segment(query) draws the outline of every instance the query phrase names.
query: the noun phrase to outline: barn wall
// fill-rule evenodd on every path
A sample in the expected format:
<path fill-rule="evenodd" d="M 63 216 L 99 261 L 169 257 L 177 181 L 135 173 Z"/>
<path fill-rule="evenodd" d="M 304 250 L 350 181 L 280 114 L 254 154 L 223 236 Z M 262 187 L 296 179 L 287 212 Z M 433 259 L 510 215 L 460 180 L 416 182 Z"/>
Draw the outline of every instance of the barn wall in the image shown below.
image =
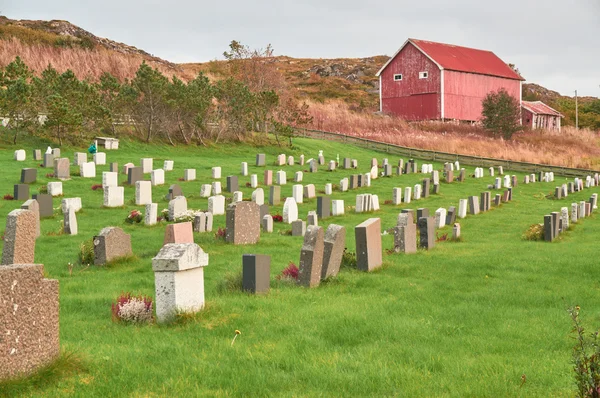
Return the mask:
<path fill-rule="evenodd" d="M 441 118 L 441 102 L 440 97 L 441 73 L 437 65 L 423 54 L 409 42 L 388 65 L 381 74 L 381 88 L 382 108 L 383 112 L 397 115 L 407 120 L 418 120 L 437 119 Z M 404 78 L 400 81 L 394 81 L 393 74 L 402 74 Z M 419 79 L 419 72 L 428 72 L 428 79 Z"/>
<path fill-rule="evenodd" d="M 477 121 L 481 119 L 482 101 L 489 92 L 498 90 L 503 87 L 507 92 L 518 100 L 520 99 L 520 81 L 484 75 L 444 70 L 444 87 L 445 119 L 453 119 L 471 121 Z"/>
<path fill-rule="evenodd" d="M 525 128 L 533 128 L 533 123 L 534 117 L 533 113 L 528 110 L 524 108 L 521 108 L 522 124 Z"/>

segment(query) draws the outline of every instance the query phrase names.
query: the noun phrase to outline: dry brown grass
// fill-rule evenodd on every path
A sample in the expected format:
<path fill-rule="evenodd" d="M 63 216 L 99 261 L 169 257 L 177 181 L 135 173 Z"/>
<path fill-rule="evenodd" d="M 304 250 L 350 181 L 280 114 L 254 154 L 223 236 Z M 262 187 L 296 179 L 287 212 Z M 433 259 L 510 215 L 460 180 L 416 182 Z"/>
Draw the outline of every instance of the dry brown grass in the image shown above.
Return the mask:
<path fill-rule="evenodd" d="M 133 78 L 137 70 L 144 59 L 141 55 L 118 53 L 101 47 L 91 50 L 79 48 L 63 48 L 39 43 L 25 44 L 16 38 L 0 39 L 0 67 L 3 67 L 19 55 L 27 65 L 38 74 L 50 64 L 61 73 L 68 69 L 72 70 L 79 79 L 88 78 L 95 81 L 103 72 L 109 72 L 121 80 Z M 160 70 L 164 74 L 170 78 L 174 74 L 186 80 L 193 77 L 182 71 L 176 70 L 151 60 L 145 60 L 149 65 Z"/>
<path fill-rule="evenodd" d="M 560 133 L 544 131 L 529 131 L 515 134 L 513 140 L 495 139 L 491 137 L 481 128 L 477 126 L 436 122 L 408 123 L 398 118 L 367 113 L 352 112 L 345 103 L 338 102 L 330 102 L 325 104 L 317 103 L 310 103 L 310 112 L 314 119 L 311 128 L 341 133 L 404 146 L 445 152 L 529 162 L 579 168 L 596 168 L 600 163 L 600 133 L 585 129 L 576 130 L 571 127 L 563 128 Z"/>

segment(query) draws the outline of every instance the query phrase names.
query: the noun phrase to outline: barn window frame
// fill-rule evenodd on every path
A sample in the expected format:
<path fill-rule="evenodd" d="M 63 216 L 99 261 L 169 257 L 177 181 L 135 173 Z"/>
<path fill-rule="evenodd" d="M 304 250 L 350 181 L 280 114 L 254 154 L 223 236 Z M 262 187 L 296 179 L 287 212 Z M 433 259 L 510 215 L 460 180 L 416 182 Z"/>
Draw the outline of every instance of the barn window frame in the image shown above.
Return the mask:
<path fill-rule="evenodd" d="M 403 75 L 401 74 L 394 74 L 393 76 L 393 80 L 396 81 L 402 81 L 403 79 Z"/>
<path fill-rule="evenodd" d="M 419 79 L 427 79 L 428 77 L 428 71 L 421 71 L 423 72 L 419 72 Z"/>

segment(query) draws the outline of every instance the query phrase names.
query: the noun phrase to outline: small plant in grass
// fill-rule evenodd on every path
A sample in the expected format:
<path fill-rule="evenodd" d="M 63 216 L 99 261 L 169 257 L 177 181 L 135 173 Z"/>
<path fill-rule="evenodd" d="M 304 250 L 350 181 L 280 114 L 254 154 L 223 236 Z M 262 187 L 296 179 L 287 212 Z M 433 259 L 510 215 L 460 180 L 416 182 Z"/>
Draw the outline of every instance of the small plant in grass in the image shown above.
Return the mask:
<path fill-rule="evenodd" d="M 39 193 L 42 194 L 47 194 L 48 192 L 47 186 L 40 186 L 38 190 Z"/>
<path fill-rule="evenodd" d="M 163 220 L 169 221 L 169 216 L 168 218 L 169 212 L 169 210 L 167 209 L 163 209 L 161 212 L 161 216 Z"/>
<path fill-rule="evenodd" d="M 533 224 L 526 230 L 522 236 L 522 239 L 532 241 L 537 241 L 544 240 L 544 228 L 542 224 Z"/>
<path fill-rule="evenodd" d="M 5 194 L 3 199 L 6 200 L 14 200 L 15 198 L 15 197 L 8 193 L 6 195 Z"/>
<path fill-rule="evenodd" d="M 299 276 L 299 270 L 297 266 L 292 262 L 290 261 L 287 267 L 283 269 L 281 273 L 277 278 L 279 279 L 298 280 Z"/>
<path fill-rule="evenodd" d="M 134 224 L 139 223 L 143 220 L 143 216 L 141 212 L 135 209 L 130 212 L 130 214 L 126 217 L 125 222 L 129 224 Z"/>
<path fill-rule="evenodd" d="M 573 369 L 575 373 L 575 379 L 577 387 L 577 397 L 600 397 L 600 341 L 598 341 L 599 330 L 592 332 L 586 334 L 585 330 L 581 323 L 579 316 L 580 310 L 580 306 L 571 307 L 567 310 L 572 320 L 573 326 L 571 331 L 572 337 L 576 342 L 573 348 Z"/>
<path fill-rule="evenodd" d="M 94 192 L 95 191 L 99 189 L 102 189 L 102 184 L 95 184 L 91 186 L 91 188 Z"/>
<path fill-rule="evenodd" d="M 83 265 L 84 264 L 94 264 L 95 257 L 94 250 L 93 240 L 92 239 L 82 242 L 80 245 L 78 256 L 79 263 Z"/>
<path fill-rule="evenodd" d="M 347 247 L 346 249 L 345 247 L 342 257 L 341 263 L 341 267 L 348 268 L 355 268 L 357 267 L 357 263 L 356 254 L 355 252 L 348 251 Z"/>
<path fill-rule="evenodd" d="M 393 201 L 391 200 L 385 200 L 384 203 L 385 205 L 389 205 L 393 204 Z"/>
<path fill-rule="evenodd" d="M 224 228 L 219 227 L 217 231 L 215 233 L 215 239 L 218 240 L 223 240 L 224 242 L 226 235 L 226 229 Z"/>
<path fill-rule="evenodd" d="M 217 286 L 217 292 L 222 293 L 233 292 L 242 290 L 242 285 L 243 277 L 242 272 L 226 272 L 224 277 Z"/>
<path fill-rule="evenodd" d="M 144 295 L 134 296 L 129 293 L 122 293 L 111 306 L 113 319 L 116 322 L 121 322 L 133 324 L 147 324 L 153 322 L 153 303 L 152 298 Z"/>
<path fill-rule="evenodd" d="M 273 222 L 283 222 L 283 219 L 282 215 L 276 214 L 277 215 L 273 215 Z"/>
<path fill-rule="evenodd" d="M 286 229 L 288 230 L 283 230 L 279 232 L 281 234 L 279 235 L 286 236 L 291 236 L 292 234 L 292 229 Z"/>
<path fill-rule="evenodd" d="M 251 184 L 252 183 L 248 182 L 244 185 L 249 188 L 251 187 Z"/>
<path fill-rule="evenodd" d="M 182 177 L 178 178 L 178 181 L 184 181 L 186 180 Z"/>
<path fill-rule="evenodd" d="M 448 241 L 448 233 L 443 234 L 441 235 L 436 233 L 436 242 Z"/>
<path fill-rule="evenodd" d="M 48 173 L 44 176 L 46 176 L 46 178 L 54 178 L 55 176 L 56 175 L 52 173 Z"/>

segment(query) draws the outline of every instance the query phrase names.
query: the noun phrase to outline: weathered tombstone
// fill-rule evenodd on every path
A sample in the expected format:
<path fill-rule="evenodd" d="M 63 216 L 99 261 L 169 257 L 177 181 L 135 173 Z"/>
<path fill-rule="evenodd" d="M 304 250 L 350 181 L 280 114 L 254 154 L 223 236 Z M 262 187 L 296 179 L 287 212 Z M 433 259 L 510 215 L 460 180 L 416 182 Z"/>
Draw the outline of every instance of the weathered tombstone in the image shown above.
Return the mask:
<path fill-rule="evenodd" d="M 4 235 L 4 246 L 2 256 L 2 265 L 19 264 L 34 264 L 35 244 L 39 223 L 39 219 L 34 211 L 22 209 L 11 210 L 7 217 Z"/>
<path fill-rule="evenodd" d="M 440 184 L 434 184 L 433 187 L 433 194 L 439 194 L 440 190 Z"/>
<path fill-rule="evenodd" d="M 270 267 L 271 257 L 267 255 L 244 254 L 242 257 L 242 289 L 247 292 L 254 294 L 268 293 L 270 286 Z"/>
<path fill-rule="evenodd" d="M 400 188 L 393 188 L 392 203 L 392 204 L 396 205 L 400 205 L 401 203 L 402 193 L 402 189 Z"/>
<path fill-rule="evenodd" d="M 62 186 L 62 182 L 49 182 L 47 185 L 47 189 L 48 193 L 52 196 L 62 196 L 63 194 Z"/>
<path fill-rule="evenodd" d="M 134 185 L 139 181 L 143 180 L 143 175 L 142 168 L 140 167 L 129 167 L 128 170 L 128 184 L 130 185 Z"/>
<path fill-rule="evenodd" d="M 264 178 L 263 182 L 265 186 L 266 185 L 269 186 L 273 184 L 273 174 L 272 170 L 265 170 L 264 173 Z"/>
<path fill-rule="evenodd" d="M 317 198 L 317 214 L 319 219 L 323 219 L 331 216 L 331 198 L 329 197 L 324 197 L 320 196 L 318 197 Z"/>
<path fill-rule="evenodd" d="M 436 210 L 435 215 L 434 222 L 435 220 L 435 228 L 443 228 L 446 224 L 447 210 L 444 208 L 440 208 Z"/>
<path fill-rule="evenodd" d="M 37 370 L 45 367 L 55 361 L 60 356 L 59 329 L 59 297 L 57 280 L 44 279 L 44 266 L 40 264 L 27 263 L 16 261 L 0 267 L 0 303 L 2 346 L 0 353 L 0 380 L 20 378 L 34 374 Z M 5 252 L 7 244 L 5 236 Z"/>
<path fill-rule="evenodd" d="M 257 188 L 257 189 L 253 191 L 251 197 L 252 201 L 258 204 L 259 206 L 264 204 L 264 190 L 261 188 Z"/>
<path fill-rule="evenodd" d="M 171 200 L 168 205 L 168 215 L 169 221 L 173 221 L 182 216 L 186 215 L 188 209 L 187 204 L 187 200 L 185 196 L 178 196 Z"/>
<path fill-rule="evenodd" d="M 103 205 L 106 207 L 120 207 L 124 205 L 124 187 L 114 186 L 107 186 L 102 189 L 104 190 L 103 195 Z"/>
<path fill-rule="evenodd" d="M 158 204 L 156 203 L 150 203 L 145 206 L 145 210 L 144 221 L 145 225 L 153 225 L 157 223 L 158 209 Z"/>
<path fill-rule="evenodd" d="M 322 227 L 309 226 L 304 236 L 304 240 L 300 256 L 298 284 L 307 287 L 315 287 L 319 285 L 321 278 L 321 273 L 323 261 L 324 247 L 324 233 Z"/>
<path fill-rule="evenodd" d="M 125 233 L 121 228 L 115 227 L 106 227 L 101 230 L 98 236 L 93 237 L 94 251 L 94 265 L 103 265 L 116 259 L 132 255 L 131 236 Z"/>
<path fill-rule="evenodd" d="M 447 170 L 445 173 L 445 181 L 448 183 L 452 183 L 454 179 L 453 171 L 451 170 Z"/>
<path fill-rule="evenodd" d="M 367 220 L 355 227 L 356 259 L 357 257 L 357 269 L 364 271 L 371 271 L 382 266 L 381 223 L 380 218 L 372 218 Z"/>
<path fill-rule="evenodd" d="M 166 197 L 166 199 L 170 201 L 176 197 L 180 196 L 184 196 L 182 190 L 180 186 L 176 184 L 174 184 L 169 187 L 169 192 Z"/>
<path fill-rule="evenodd" d="M 52 196 L 48 194 L 38 194 L 40 193 L 32 195 L 32 198 L 38 202 L 39 208 L 39 215 L 41 218 L 46 217 L 51 217 L 53 214 L 53 209 Z"/>
<path fill-rule="evenodd" d="M 307 225 L 311 226 L 318 226 L 318 217 L 316 212 L 314 211 L 309 211 L 307 217 Z"/>
<path fill-rule="evenodd" d="M 52 153 L 54 156 L 54 158 L 59 158 L 60 156 L 60 148 L 52 148 Z"/>
<path fill-rule="evenodd" d="M 576 203 L 572 203 L 571 206 L 571 223 L 576 223 L 578 220 L 578 204 Z"/>
<path fill-rule="evenodd" d="M 292 229 L 292 236 L 304 236 L 306 231 L 306 226 L 307 228 L 306 222 L 300 219 L 297 219 L 291 223 Z"/>
<path fill-rule="evenodd" d="M 298 209 L 297 204 L 293 197 L 288 197 L 285 201 L 283 208 L 283 222 L 289 224 L 298 219 Z"/>
<path fill-rule="evenodd" d="M 234 191 L 232 197 L 232 203 L 235 203 L 243 201 L 243 192 L 239 191 Z"/>
<path fill-rule="evenodd" d="M 337 216 L 344 215 L 345 210 L 344 205 L 344 200 L 332 200 L 332 208 L 331 206 L 332 212 L 332 216 Z"/>
<path fill-rule="evenodd" d="M 286 172 L 281 170 L 276 172 L 276 184 L 279 185 L 286 185 L 287 181 Z"/>
<path fill-rule="evenodd" d="M 350 169 L 351 167 L 351 159 L 349 158 L 344 158 L 343 165 L 344 169 Z"/>
<path fill-rule="evenodd" d="M 166 226 L 163 244 L 164 245 L 171 243 L 194 243 L 193 236 L 192 222 L 184 222 L 182 223 L 169 224 Z"/>
<path fill-rule="evenodd" d="M 461 228 L 459 223 L 454 223 L 453 226 L 453 233 L 452 238 L 455 240 L 459 239 L 461 235 Z"/>
<path fill-rule="evenodd" d="M 203 267 L 208 265 L 209 257 L 196 243 L 170 243 L 163 246 L 157 255 L 151 262 L 155 277 L 155 291 L 156 313 L 158 322 L 164 322 L 173 319 L 177 312 L 193 312 L 201 310 L 204 306 L 205 299 L 204 294 L 204 282 Z"/>
<path fill-rule="evenodd" d="M 480 208 L 479 197 L 475 196 L 469 196 L 469 203 L 468 201 L 469 207 L 469 214 L 475 215 L 479 214 L 480 210 Z"/>
<path fill-rule="evenodd" d="M 446 225 L 452 225 L 455 223 L 456 219 L 456 207 L 454 206 L 450 206 L 447 213 L 446 220 Z"/>
<path fill-rule="evenodd" d="M 346 237 L 345 227 L 333 224 L 330 224 L 324 234 L 324 243 L 323 262 L 321 272 L 321 281 L 329 277 L 336 277 L 339 271 L 345 246 L 345 235 Z"/>
<path fill-rule="evenodd" d="M 460 169 L 458 180 L 460 182 L 464 182 L 466 177 L 466 171 L 463 167 L 462 169 Z"/>
<path fill-rule="evenodd" d="M 87 153 L 83 152 L 75 152 L 74 157 L 73 165 L 78 166 L 79 166 L 84 163 L 87 163 Z"/>
<path fill-rule="evenodd" d="M 110 186 L 114 187 L 118 186 L 118 174 L 113 172 L 103 172 L 102 175 L 102 184 L 103 188 Z"/>
<path fill-rule="evenodd" d="M 256 166 L 265 166 L 266 162 L 266 155 L 264 154 L 257 154 L 256 157 Z"/>
<path fill-rule="evenodd" d="M 195 181 L 196 179 L 196 169 L 185 169 L 184 172 L 184 181 Z"/>
<path fill-rule="evenodd" d="M 212 185 L 210 184 L 202 184 L 200 190 L 200 197 L 205 198 L 207 198 L 211 196 L 212 190 Z"/>
<path fill-rule="evenodd" d="M 172 171 L 174 166 L 174 161 L 172 160 L 165 160 L 163 164 L 163 170 L 166 171 Z"/>
<path fill-rule="evenodd" d="M 43 163 L 42 163 L 44 168 L 49 168 L 53 167 L 55 159 L 53 155 L 51 153 L 49 154 L 44 154 Z M 69 162 L 68 158 L 67 161 L 68 162 Z"/>
<path fill-rule="evenodd" d="M 397 252 L 401 252 L 409 254 L 416 253 L 417 249 L 416 242 L 416 226 L 411 220 L 410 222 L 406 221 L 404 225 L 399 225 L 394 228 L 394 250 Z"/>
<path fill-rule="evenodd" d="M 262 230 L 268 233 L 272 233 L 273 231 L 273 218 L 271 215 L 267 214 L 268 215 L 264 215 L 262 219 Z"/>
<path fill-rule="evenodd" d="M 150 181 L 137 181 L 135 184 L 136 188 L 135 197 L 135 205 L 144 205 L 152 203 L 152 186 Z"/>
<path fill-rule="evenodd" d="M 423 217 L 418 219 L 418 225 L 420 233 L 420 237 L 419 246 L 427 250 L 432 249 L 435 245 L 435 230 L 434 219 L 431 217 Z"/>
<path fill-rule="evenodd" d="M 303 192 L 303 196 L 308 199 L 314 199 L 316 196 L 316 189 L 314 185 L 315 184 L 309 184 L 305 186 L 304 187 Z"/>
<path fill-rule="evenodd" d="M 63 233 L 71 235 L 78 235 L 78 225 L 75 210 L 72 206 L 69 206 L 65 212 L 63 213 L 64 221 Z"/>
<path fill-rule="evenodd" d="M 349 181 L 350 189 L 355 189 L 359 187 L 358 182 L 358 175 L 351 175 Z"/>
<path fill-rule="evenodd" d="M 25 168 L 21 170 L 21 183 L 24 184 L 28 184 L 36 182 L 37 178 L 37 169 L 33 168 Z"/>
<path fill-rule="evenodd" d="M 405 187 L 404 192 L 404 203 L 408 203 L 407 204 L 411 202 L 412 192 L 412 188 L 410 187 Z"/>
<path fill-rule="evenodd" d="M 280 203 L 280 194 L 281 190 L 280 186 L 270 186 L 269 197 L 269 205 L 274 206 L 278 206 Z"/>
<path fill-rule="evenodd" d="M 239 188 L 238 177 L 234 175 L 232 175 L 227 177 L 227 192 L 234 193 L 232 192 L 239 191 Z"/>
<path fill-rule="evenodd" d="M 163 185 L 165 181 L 164 174 L 165 173 L 164 169 L 157 169 L 151 171 L 151 185 L 154 186 Z"/>
<path fill-rule="evenodd" d="M 259 206 L 254 202 L 245 201 L 247 202 L 238 202 L 228 206 L 226 216 L 226 241 L 235 245 L 254 244 L 258 242 L 260 238 L 260 217 Z"/>
<path fill-rule="evenodd" d="M 314 160 L 310 162 L 309 169 L 310 173 L 315 173 L 319 170 L 318 169 L 317 161 Z"/>
<path fill-rule="evenodd" d="M 292 196 L 296 202 L 297 203 L 303 203 L 303 187 L 301 184 L 297 184 L 292 186 Z"/>
<path fill-rule="evenodd" d="M 461 199 L 459 200 L 458 217 L 461 218 L 465 218 L 467 214 L 467 203 L 468 203 L 467 199 Z"/>
<path fill-rule="evenodd" d="M 303 180 L 303 172 L 301 171 L 297 171 L 294 176 L 294 182 L 302 182 Z"/>
<path fill-rule="evenodd" d="M 214 181 L 212 184 L 212 191 L 213 195 L 220 195 L 222 192 L 221 186 L 221 182 L 219 181 Z"/>
<path fill-rule="evenodd" d="M 200 232 L 198 233 L 206 232 L 206 213 L 204 212 L 199 212 L 194 215 L 193 228 L 193 232 Z"/>
<path fill-rule="evenodd" d="M 25 184 L 15 184 L 14 186 L 14 190 L 13 194 L 14 200 L 23 201 L 25 201 L 29 199 L 29 185 Z"/>
<path fill-rule="evenodd" d="M 105 165 L 106 163 L 106 153 L 100 152 L 98 152 L 93 155 L 93 161 L 95 164 L 96 165 Z"/>
<path fill-rule="evenodd" d="M 36 161 L 40 161 L 44 158 L 42 158 L 42 154 L 40 149 L 36 149 L 34 150 L 33 151 L 33 160 Z"/>
<path fill-rule="evenodd" d="M 544 240 L 549 242 L 553 241 L 554 238 L 552 220 L 552 215 L 545 215 L 544 218 Z"/>
<path fill-rule="evenodd" d="M 216 195 L 208 198 L 208 211 L 214 215 L 221 215 L 225 214 L 225 197 L 221 195 Z"/>
<path fill-rule="evenodd" d="M 566 207 L 562 207 L 560 216 L 562 228 L 561 227 L 561 232 L 563 232 L 569 229 L 569 209 Z"/>
<path fill-rule="evenodd" d="M 211 171 L 212 173 L 212 178 L 215 179 L 220 179 L 221 177 L 221 167 L 219 166 L 215 166 L 217 167 L 212 167 Z"/>

